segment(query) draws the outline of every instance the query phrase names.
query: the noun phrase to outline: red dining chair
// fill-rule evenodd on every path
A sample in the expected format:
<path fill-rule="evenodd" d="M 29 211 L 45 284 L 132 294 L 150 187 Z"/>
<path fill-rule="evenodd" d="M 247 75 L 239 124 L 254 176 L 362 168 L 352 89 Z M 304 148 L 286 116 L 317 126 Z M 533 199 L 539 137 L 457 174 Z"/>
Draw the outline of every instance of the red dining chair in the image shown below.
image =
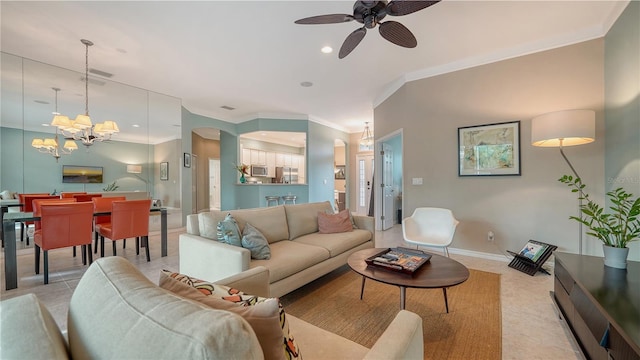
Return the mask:
<path fill-rule="evenodd" d="M 72 198 L 77 194 L 88 194 L 85 192 L 61 192 L 60 197 L 63 198 Z"/>
<path fill-rule="evenodd" d="M 77 202 L 75 198 L 71 198 L 67 197 L 68 198 L 62 198 L 40 199 L 34 199 L 32 202 L 34 216 L 40 216 L 41 212 L 40 213 L 40 208 L 43 203 L 50 204 L 60 204 L 75 203 Z M 34 230 L 37 231 L 41 229 L 40 221 L 34 221 Z M 77 256 L 76 255 L 76 249 L 74 245 L 73 250 L 73 257 Z M 86 264 L 86 258 L 87 257 L 83 256 L 83 264 Z"/>
<path fill-rule="evenodd" d="M 20 212 L 33 212 L 33 205 L 32 201 L 36 199 L 59 199 L 60 197 L 56 195 L 50 195 L 47 193 L 34 193 L 32 194 L 19 194 L 19 200 L 22 205 L 20 208 Z M 19 236 L 23 242 L 26 234 L 26 245 L 29 246 L 29 240 L 28 231 L 29 225 L 33 225 L 35 223 L 32 221 L 21 222 L 21 235 Z"/>
<path fill-rule="evenodd" d="M 101 225 L 99 231 L 101 242 L 101 256 L 104 256 L 104 237 L 108 238 L 112 240 L 113 255 L 116 256 L 116 249 L 115 240 L 137 237 L 141 237 L 146 251 L 146 256 L 148 263 L 150 260 L 149 243 L 148 239 L 151 199 L 143 200 L 114 201 L 112 204 L 111 217 L 111 223 L 107 224 Z M 136 238 L 136 254 L 139 254 L 139 250 L 140 242 Z"/>
<path fill-rule="evenodd" d="M 91 245 L 92 241 L 91 234 L 92 230 L 93 208 L 93 204 L 88 203 L 49 204 L 43 203 L 40 208 L 41 228 L 34 234 L 35 252 L 36 274 L 40 274 L 40 248 L 44 253 L 44 284 L 48 284 L 49 277 L 48 268 L 48 251 L 54 249 L 75 246 L 82 246 L 82 250 L 88 250 L 89 264 L 92 263 Z"/>
<path fill-rule="evenodd" d="M 102 197 L 102 194 L 76 194 L 73 196 L 77 201 L 78 202 L 92 202 L 92 199 Z"/>
<path fill-rule="evenodd" d="M 94 213 L 107 212 L 111 212 L 112 208 L 112 202 L 117 201 L 122 201 L 126 200 L 126 196 L 118 196 L 114 197 L 97 197 L 91 198 L 94 206 Z M 111 215 L 104 215 L 100 216 L 94 216 L 94 253 L 97 253 L 98 248 L 99 230 L 102 225 L 109 224 L 111 223 Z"/>

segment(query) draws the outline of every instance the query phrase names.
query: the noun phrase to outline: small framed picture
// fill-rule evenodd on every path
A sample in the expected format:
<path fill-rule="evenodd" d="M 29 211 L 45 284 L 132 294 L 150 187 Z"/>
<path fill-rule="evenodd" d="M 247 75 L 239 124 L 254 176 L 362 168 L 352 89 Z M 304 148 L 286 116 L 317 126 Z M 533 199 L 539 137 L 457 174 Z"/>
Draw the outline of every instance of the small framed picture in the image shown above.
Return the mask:
<path fill-rule="evenodd" d="M 190 168 L 191 166 L 191 154 L 189 153 L 184 153 L 183 157 L 183 161 L 184 167 Z"/>
<path fill-rule="evenodd" d="M 160 167 L 160 180 L 167 181 L 169 178 L 168 170 L 169 172 L 168 166 L 168 162 L 161 162 Z"/>
<path fill-rule="evenodd" d="M 458 128 L 458 176 L 481 176 L 520 175 L 520 121 L 508 122 Z"/>

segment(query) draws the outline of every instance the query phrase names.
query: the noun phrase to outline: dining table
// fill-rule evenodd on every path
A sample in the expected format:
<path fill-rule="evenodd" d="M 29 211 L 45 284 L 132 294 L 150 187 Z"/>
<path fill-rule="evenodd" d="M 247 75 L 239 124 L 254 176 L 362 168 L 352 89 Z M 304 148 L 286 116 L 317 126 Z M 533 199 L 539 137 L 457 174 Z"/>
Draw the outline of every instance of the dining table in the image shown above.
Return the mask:
<path fill-rule="evenodd" d="M 36 221 L 40 220 L 40 216 L 34 216 L 34 212 L 7 212 L 8 205 L 1 205 L 2 223 L 2 238 L 4 246 L 4 265 L 5 287 L 7 291 L 18 287 L 17 270 L 17 261 L 15 228 L 16 223 L 28 221 Z M 161 220 L 161 257 L 167 256 L 167 209 L 162 207 L 152 207 L 150 210 L 151 214 L 160 212 Z M 94 216 L 101 216 L 110 215 L 110 212 L 95 212 Z"/>

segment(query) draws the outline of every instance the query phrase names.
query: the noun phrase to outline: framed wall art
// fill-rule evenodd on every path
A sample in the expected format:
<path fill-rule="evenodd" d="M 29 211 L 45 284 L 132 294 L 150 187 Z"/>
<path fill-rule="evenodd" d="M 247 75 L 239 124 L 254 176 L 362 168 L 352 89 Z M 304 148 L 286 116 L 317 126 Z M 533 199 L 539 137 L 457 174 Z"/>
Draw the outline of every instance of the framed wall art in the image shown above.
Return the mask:
<path fill-rule="evenodd" d="M 507 122 L 458 128 L 458 176 L 502 176 L 506 175 L 517 176 L 521 175 L 520 158 L 520 121 Z"/>
<path fill-rule="evenodd" d="M 160 165 L 160 180 L 167 181 L 169 178 L 168 170 L 169 172 L 168 166 L 168 162 L 161 162 Z"/>
<path fill-rule="evenodd" d="M 184 153 L 183 156 L 183 161 L 184 167 L 190 168 L 191 166 L 191 154 L 189 153 Z"/>

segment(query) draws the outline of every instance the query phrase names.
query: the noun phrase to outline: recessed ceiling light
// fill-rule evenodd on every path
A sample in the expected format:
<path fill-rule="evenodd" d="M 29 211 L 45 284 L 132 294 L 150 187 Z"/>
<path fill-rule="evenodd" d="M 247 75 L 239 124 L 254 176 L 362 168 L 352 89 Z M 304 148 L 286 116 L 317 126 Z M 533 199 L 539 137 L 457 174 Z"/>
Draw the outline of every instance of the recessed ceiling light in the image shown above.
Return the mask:
<path fill-rule="evenodd" d="M 332 47 L 328 46 L 324 46 L 321 50 L 321 52 L 327 54 L 332 53 L 333 50 Z"/>
<path fill-rule="evenodd" d="M 48 127 L 50 125 L 46 123 L 42 123 L 41 125 L 45 127 Z"/>
<path fill-rule="evenodd" d="M 231 110 L 229 111 L 234 110 L 235 110 L 235 108 L 227 105 L 224 105 L 220 107 L 223 109 L 227 110 Z"/>
<path fill-rule="evenodd" d="M 138 128 L 141 126 L 137 124 L 135 124 L 131 126 L 134 126 L 132 127 Z"/>
<path fill-rule="evenodd" d="M 300 83 L 300 85 L 303 87 L 309 87 L 313 86 L 313 83 L 308 81 L 305 81 Z"/>
<path fill-rule="evenodd" d="M 34 102 L 41 104 L 51 104 L 47 101 L 41 100 L 34 100 Z"/>

